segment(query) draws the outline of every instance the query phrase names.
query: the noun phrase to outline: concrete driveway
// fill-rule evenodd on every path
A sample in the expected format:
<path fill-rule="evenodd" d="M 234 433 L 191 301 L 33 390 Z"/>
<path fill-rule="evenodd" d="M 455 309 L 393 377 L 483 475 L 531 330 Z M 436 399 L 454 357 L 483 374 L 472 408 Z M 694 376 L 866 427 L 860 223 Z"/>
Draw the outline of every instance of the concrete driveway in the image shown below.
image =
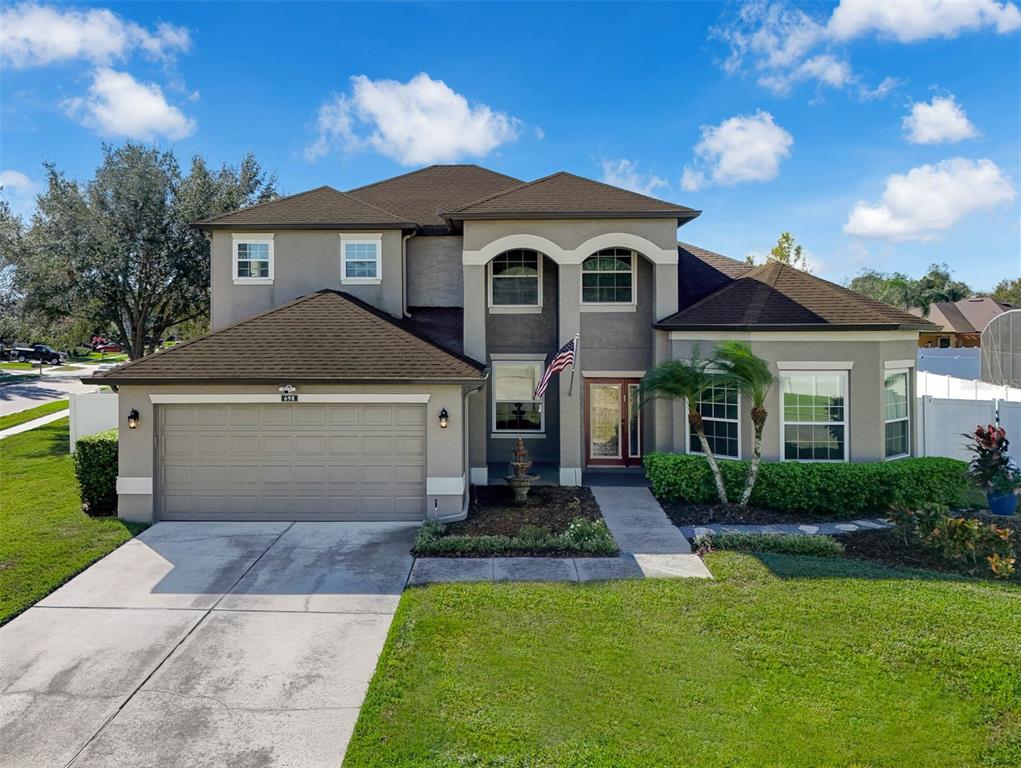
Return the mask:
<path fill-rule="evenodd" d="M 6 767 L 71 766 L 82 768 L 125 766 L 268 768 L 280 766 L 339 766 L 412 563 L 410 552 L 416 524 L 359 523 L 160 523 L 116 550 L 0 630 L 0 764 Z"/>
<path fill-rule="evenodd" d="M 50 401 L 67 398 L 68 394 L 98 391 L 98 386 L 81 383 L 80 377 L 89 375 L 93 367 L 83 367 L 77 371 L 56 371 L 52 369 L 44 369 L 42 378 L 33 378 L 27 381 L 16 381 L 0 385 L 0 416 L 25 410 Z"/>

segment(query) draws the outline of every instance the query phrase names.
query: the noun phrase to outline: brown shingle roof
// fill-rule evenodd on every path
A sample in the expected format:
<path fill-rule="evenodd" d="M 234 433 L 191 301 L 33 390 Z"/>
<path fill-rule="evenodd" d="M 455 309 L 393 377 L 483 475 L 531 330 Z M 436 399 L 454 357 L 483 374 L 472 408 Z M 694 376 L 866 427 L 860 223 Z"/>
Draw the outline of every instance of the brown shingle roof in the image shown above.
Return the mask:
<path fill-rule="evenodd" d="M 482 380 L 484 365 L 442 348 L 399 321 L 347 294 L 331 290 L 322 290 L 209 334 L 86 379 L 92 383 L 223 382 L 283 383 L 296 382 Z"/>
<path fill-rule="evenodd" d="M 440 216 L 441 212 L 522 184 L 521 180 L 474 165 L 436 165 L 347 191 L 351 195 L 425 227 L 447 230 L 446 221 Z"/>
<path fill-rule="evenodd" d="M 559 172 L 550 176 L 490 195 L 459 208 L 447 210 L 446 216 L 451 219 L 504 218 L 524 217 L 561 218 L 600 216 L 605 217 L 674 217 L 680 220 L 694 219 L 700 211 L 564 172 Z"/>
<path fill-rule="evenodd" d="M 323 186 L 312 190 L 258 204 L 195 223 L 202 228 L 232 228 L 240 226 L 254 227 L 291 228 L 411 228 L 415 226 L 415 222 L 404 219 L 354 196 L 327 186 Z"/>
<path fill-rule="evenodd" d="M 728 284 L 686 308 L 656 324 L 657 328 L 672 330 L 755 330 L 868 328 L 873 329 L 931 329 L 933 325 L 899 309 L 862 295 L 787 265 L 771 262 L 747 271 Z"/>

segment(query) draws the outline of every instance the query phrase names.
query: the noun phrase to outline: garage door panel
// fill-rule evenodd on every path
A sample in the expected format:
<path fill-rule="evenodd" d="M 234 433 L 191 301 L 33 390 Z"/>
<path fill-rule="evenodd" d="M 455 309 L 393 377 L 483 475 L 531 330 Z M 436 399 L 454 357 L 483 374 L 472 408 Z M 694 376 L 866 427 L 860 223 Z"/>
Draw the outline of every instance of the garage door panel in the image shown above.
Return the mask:
<path fill-rule="evenodd" d="M 286 404 L 164 405 L 160 411 L 161 436 L 159 442 L 160 465 L 158 493 L 162 519 L 256 519 L 421 520 L 425 510 L 425 410 L 423 406 Z"/>

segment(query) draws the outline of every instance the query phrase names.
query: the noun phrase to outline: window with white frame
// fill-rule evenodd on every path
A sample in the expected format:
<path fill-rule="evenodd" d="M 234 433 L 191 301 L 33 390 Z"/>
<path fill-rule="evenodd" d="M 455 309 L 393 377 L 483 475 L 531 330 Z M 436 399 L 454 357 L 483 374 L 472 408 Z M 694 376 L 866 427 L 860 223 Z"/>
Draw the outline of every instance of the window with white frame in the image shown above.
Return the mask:
<path fill-rule="evenodd" d="M 516 249 L 499 254 L 490 262 L 489 269 L 490 282 L 489 291 L 490 307 L 534 307 L 541 306 L 542 255 L 534 250 L 524 249 Z"/>
<path fill-rule="evenodd" d="M 910 397 L 909 372 L 905 370 L 885 371 L 884 386 L 884 423 L 885 457 L 889 459 L 907 456 L 910 454 Z"/>
<path fill-rule="evenodd" d="M 781 373 L 781 411 L 783 443 L 783 459 L 806 461 L 847 461 L 847 371 L 787 371 Z"/>
<path fill-rule="evenodd" d="M 714 378 L 713 385 L 703 392 L 696 404 L 697 409 L 702 418 L 703 429 L 712 454 L 718 457 L 739 458 L 739 432 L 740 428 L 739 417 L 740 396 L 737 388 L 720 376 Z M 698 435 L 689 429 L 689 451 L 695 453 L 702 453 L 702 446 Z"/>
<path fill-rule="evenodd" d="M 507 360 L 505 361 L 493 361 L 492 368 L 493 412 L 493 431 L 497 433 L 542 433 L 544 429 L 542 399 L 533 399 L 533 392 L 543 372 L 543 360 Z"/>
<path fill-rule="evenodd" d="M 634 251 L 622 248 L 606 248 L 585 259 L 582 265 L 582 304 L 634 304 L 634 275 L 636 260 Z"/>
<path fill-rule="evenodd" d="M 381 283 L 381 237 L 354 237 L 341 235 L 341 283 Z"/>
<path fill-rule="evenodd" d="M 273 278 L 273 235 L 236 235 L 233 239 L 233 245 L 234 281 L 240 283 L 262 283 L 271 282 Z"/>

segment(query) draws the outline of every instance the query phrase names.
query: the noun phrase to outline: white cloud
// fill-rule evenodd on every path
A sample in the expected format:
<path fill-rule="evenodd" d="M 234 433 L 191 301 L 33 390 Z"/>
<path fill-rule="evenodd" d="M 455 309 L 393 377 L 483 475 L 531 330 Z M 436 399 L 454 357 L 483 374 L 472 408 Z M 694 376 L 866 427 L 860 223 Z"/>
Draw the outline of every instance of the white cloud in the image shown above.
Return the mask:
<path fill-rule="evenodd" d="M 705 185 L 707 179 L 716 184 L 726 186 L 749 181 L 768 181 L 778 176 L 780 161 L 790 155 L 793 142 L 791 134 L 776 124 L 770 113 L 760 110 L 753 116 L 735 116 L 715 125 L 701 126 L 701 140 L 694 149 L 699 167 L 685 167 L 681 183 L 684 190 L 693 191 Z"/>
<path fill-rule="evenodd" d="M 363 75 L 351 77 L 351 93 L 335 96 L 320 107 L 316 122 L 317 138 L 305 151 L 309 160 L 325 155 L 334 144 L 350 150 L 368 147 L 405 165 L 451 162 L 467 157 L 483 157 L 502 144 L 517 139 L 522 123 L 518 119 L 494 110 L 485 104 L 472 104 L 442 81 L 432 79 L 427 73 L 420 73 L 406 83 L 389 80 L 372 80 Z"/>
<path fill-rule="evenodd" d="M 858 200 L 843 228 L 846 234 L 863 237 L 882 238 L 895 241 L 933 239 L 971 213 L 992 209 L 1014 200 L 1016 195 L 1014 184 L 996 164 L 987 159 L 975 161 L 957 157 L 933 165 L 927 164 L 912 169 L 906 174 L 895 174 L 888 177 L 883 195 L 878 205 Z"/>
<path fill-rule="evenodd" d="M 948 38 L 956 36 L 963 32 L 992 28 L 999 34 L 1006 34 L 1021 28 L 1021 12 L 1013 2 L 997 2 L 993 0 L 898 0 L 894 2 L 863 2 L 852 0 L 842 0 L 829 19 L 826 30 L 836 40 L 846 40 L 872 33 L 906 43 L 939 37 Z"/>
<path fill-rule="evenodd" d="M 903 118 L 902 124 L 909 142 L 919 144 L 952 143 L 977 136 L 978 132 L 952 94 L 944 96 L 935 96 L 930 103 L 918 102 L 913 104 L 910 113 Z"/>
<path fill-rule="evenodd" d="M 0 170 L 0 194 L 10 205 L 14 212 L 26 218 L 30 216 L 35 207 L 35 198 L 42 189 L 42 185 L 32 179 L 22 172 L 11 169 Z"/>
<path fill-rule="evenodd" d="M 858 90 L 858 96 L 863 101 L 872 101 L 884 99 L 905 82 L 897 78 L 888 76 L 872 89 L 865 85 L 861 85 Z"/>
<path fill-rule="evenodd" d="M 148 140 L 161 136 L 174 140 L 184 138 L 192 133 L 196 126 L 195 120 L 185 115 L 181 110 L 167 102 L 160 87 L 156 84 L 139 82 L 127 73 L 100 66 L 94 73 L 92 85 L 85 96 L 67 100 L 63 104 L 67 113 L 104 136 Z"/>
<path fill-rule="evenodd" d="M 187 51 L 192 43 L 187 29 L 162 22 L 150 31 L 133 22 L 125 20 L 108 9 L 97 8 L 81 10 L 28 3 L 23 3 L 6 8 L 0 15 L 0 61 L 16 68 L 40 66 L 62 61 L 83 60 L 101 64 L 124 58 L 136 50 L 153 59 L 170 60 L 176 53 Z"/>
<path fill-rule="evenodd" d="M 668 183 L 665 179 L 650 173 L 640 173 L 637 164 L 627 159 L 602 161 L 603 182 L 646 195 L 652 195 L 657 189 L 667 187 Z"/>
<path fill-rule="evenodd" d="M 757 74 L 758 83 L 778 94 L 787 94 L 796 85 L 809 82 L 819 88 L 857 88 L 859 97 L 865 100 L 884 97 L 897 83 L 889 76 L 874 88 L 869 88 L 854 71 L 842 47 L 851 40 L 871 34 L 907 43 L 937 37 L 953 37 L 963 32 L 990 28 L 1003 35 L 1021 28 L 1021 12 L 1014 3 L 991 0 L 898 0 L 882 1 L 842 0 L 828 19 L 821 12 L 811 15 L 783 0 L 754 0 L 740 6 L 738 12 L 711 30 L 712 36 L 723 41 L 730 51 L 721 66 L 730 73 L 751 71 Z"/>

